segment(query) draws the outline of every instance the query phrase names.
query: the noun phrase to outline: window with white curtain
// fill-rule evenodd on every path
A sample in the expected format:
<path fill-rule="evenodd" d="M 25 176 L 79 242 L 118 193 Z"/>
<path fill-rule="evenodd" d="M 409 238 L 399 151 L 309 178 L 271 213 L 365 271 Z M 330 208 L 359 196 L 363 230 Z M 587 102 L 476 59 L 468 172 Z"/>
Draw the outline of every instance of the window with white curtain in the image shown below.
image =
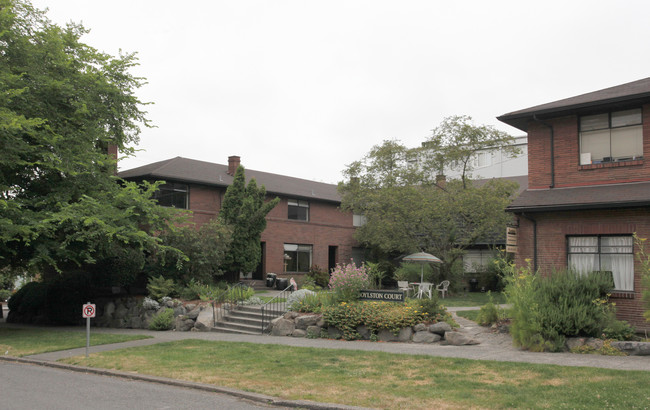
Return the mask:
<path fill-rule="evenodd" d="M 641 108 L 580 117 L 580 165 L 604 162 L 623 161 L 643 158 L 643 153 L 642 113 Z"/>
<path fill-rule="evenodd" d="M 595 271 L 612 271 L 616 291 L 633 291 L 634 270 L 633 236 L 568 236 L 568 263 L 570 267 L 579 272 L 585 274 Z"/>

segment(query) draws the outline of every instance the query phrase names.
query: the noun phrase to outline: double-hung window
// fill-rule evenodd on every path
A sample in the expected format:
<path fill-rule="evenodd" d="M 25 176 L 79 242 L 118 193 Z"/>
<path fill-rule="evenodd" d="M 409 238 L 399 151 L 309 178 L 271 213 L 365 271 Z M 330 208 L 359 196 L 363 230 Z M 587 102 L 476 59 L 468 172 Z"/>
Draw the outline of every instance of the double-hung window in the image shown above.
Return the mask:
<path fill-rule="evenodd" d="M 155 198 L 160 206 L 171 207 L 182 209 L 188 209 L 188 186 L 184 184 L 174 183 L 167 183 L 159 186 L 158 189 L 154 195 L 154 200 Z"/>
<path fill-rule="evenodd" d="M 612 271 L 616 291 L 632 291 L 634 287 L 634 269 L 633 236 L 568 236 L 568 265 L 574 270 L 584 274 L 595 271 Z"/>
<path fill-rule="evenodd" d="M 313 245 L 291 244 L 284 244 L 284 260 L 285 272 L 307 272 L 311 269 L 312 261 Z"/>
<path fill-rule="evenodd" d="M 631 109 L 627 110 L 580 117 L 580 164 L 585 165 L 595 163 L 621 161 L 639 159 L 643 157 L 642 109 Z"/>
<path fill-rule="evenodd" d="M 293 199 L 288 199 L 288 219 L 292 220 L 307 221 L 309 220 L 309 203 L 308 201 Z"/>

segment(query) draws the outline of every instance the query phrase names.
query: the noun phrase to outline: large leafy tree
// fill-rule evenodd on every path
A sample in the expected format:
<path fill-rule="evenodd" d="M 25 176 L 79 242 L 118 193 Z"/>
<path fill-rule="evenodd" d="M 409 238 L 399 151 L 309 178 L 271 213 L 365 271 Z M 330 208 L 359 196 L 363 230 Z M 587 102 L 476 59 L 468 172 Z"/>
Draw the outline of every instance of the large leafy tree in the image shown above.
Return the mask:
<path fill-rule="evenodd" d="M 453 265 L 462 255 L 465 249 L 480 240 L 492 239 L 503 235 L 509 217 L 504 211 L 517 187 L 515 183 L 501 180 L 493 180 L 482 185 L 470 180 L 468 172 L 461 173 L 461 178 L 441 182 L 436 177 L 442 169 L 445 160 L 467 167 L 468 148 L 459 146 L 470 139 L 438 135 L 435 153 L 431 151 L 431 146 L 410 149 L 396 141 L 385 141 L 381 145 L 373 147 L 364 158 L 349 165 L 345 171 L 346 180 L 338 185 L 342 196 L 342 208 L 365 216 L 367 222 L 356 231 L 356 238 L 363 244 L 384 254 L 404 254 L 423 250 L 432 253 L 443 260 L 443 276 L 449 275 Z M 479 143 L 484 147 L 498 146 L 509 140 L 498 133 L 493 145 L 488 137 Z M 483 127 L 469 127 L 464 130 L 476 136 Z"/>
<path fill-rule="evenodd" d="M 105 263 L 106 272 L 131 273 L 143 264 L 146 253 L 155 251 L 160 242 L 150 232 L 164 230 L 172 219 L 168 211 L 149 199 L 156 186 L 151 184 L 138 185 L 119 180 L 114 176 L 116 163 L 107 150 L 112 144 L 125 154 L 132 153 L 131 145 L 137 143 L 141 125 L 148 125 L 142 105 L 134 93 L 144 82 L 128 72 L 138 62 L 133 54 L 112 57 L 81 42 L 81 38 L 87 31 L 80 25 L 70 24 L 62 28 L 50 22 L 45 15 L 23 0 L 0 0 L 0 267 L 13 266 L 53 273 Z"/>
<path fill-rule="evenodd" d="M 266 215 L 279 203 L 279 197 L 266 201 L 266 191 L 264 186 L 258 187 L 254 177 L 246 186 L 245 169 L 240 164 L 236 171 L 233 182 L 227 189 L 219 216 L 220 219 L 232 228 L 232 239 L 230 250 L 226 256 L 224 267 L 229 273 L 252 272 L 259 265 L 261 254 L 261 234 L 266 227 Z"/>

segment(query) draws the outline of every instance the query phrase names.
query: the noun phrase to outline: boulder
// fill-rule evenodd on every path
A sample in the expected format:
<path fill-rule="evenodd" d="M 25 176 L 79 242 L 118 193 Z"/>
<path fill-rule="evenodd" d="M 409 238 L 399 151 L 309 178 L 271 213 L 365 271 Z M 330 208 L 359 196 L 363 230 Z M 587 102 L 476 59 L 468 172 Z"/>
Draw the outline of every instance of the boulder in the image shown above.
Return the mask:
<path fill-rule="evenodd" d="M 369 340 L 370 338 L 370 332 L 369 328 L 365 325 L 362 325 L 357 327 L 357 331 L 361 337 L 361 338 L 365 340 Z"/>
<path fill-rule="evenodd" d="M 305 330 L 310 326 L 316 325 L 320 318 L 320 315 L 300 315 L 302 316 L 297 316 L 295 319 L 295 324 L 297 329 L 301 329 Z"/>
<path fill-rule="evenodd" d="M 412 340 L 415 343 L 432 343 L 440 341 L 442 337 L 436 333 L 432 333 L 427 330 L 422 330 L 424 331 L 419 331 L 414 334 Z"/>
<path fill-rule="evenodd" d="M 286 312 L 283 316 L 285 319 L 292 320 L 296 319 L 300 314 L 298 312 L 290 311 L 288 312 Z"/>
<path fill-rule="evenodd" d="M 194 320 L 188 318 L 187 316 L 182 315 L 177 317 L 176 316 L 175 325 L 175 330 L 184 332 L 189 330 L 194 327 L 195 323 Z"/>
<path fill-rule="evenodd" d="M 296 329 L 292 332 L 291 336 L 296 337 L 306 337 L 307 335 L 307 331 L 303 329 Z"/>
<path fill-rule="evenodd" d="M 191 305 L 187 305 L 186 308 L 188 311 L 187 316 L 191 319 L 196 320 L 201 310 L 201 308 L 200 306 L 196 306 L 190 310 L 189 311 L 189 306 Z"/>
<path fill-rule="evenodd" d="M 214 325 L 214 315 L 213 310 L 211 307 L 207 307 L 204 309 L 202 309 L 196 319 L 196 323 L 199 323 L 206 327 L 213 327 Z"/>
<path fill-rule="evenodd" d="M 128 313 L 128 309 L 122 304 L 118 304 L 115 310 L 113 317 L 115 319 L 122 319 L 126 317 Z"/>
<path fill-rule="evenodd" d="M 195 331 L 207 331 L 210 329 L 204 325 L 204 324 L 197 321 L 196 323 L 195 321 L 194 327 L 190 330 Z"/>
<path fill-rule="evenodd" d="M 468 345 L 473 345 L 480 344 L 480 342 L 472 338 L 468 335 L 460 332 L 453 331 L 445 332 L 444 337 L 448 344 L 457 346 Z"/>
<path fill-rule="evenodd" d="M 271 332 L 271 336 L 287 336 L 292 334 L 295 329 L 295 325 L 293 320 L 289 320 L 284 318 L 279 318 L 273 325 Z"/>
<path fill-rule="evenodd" d="M 111 318 L 112 318 L 114 313 L 116 309 L 115 303 L 112 301 L 111 301 L 107 303 L 104 308 L 104 312 L 103 316 L 104 316 L 110 319 Z"/>
<path fill-rule="evenodd" d="M 333 326 L 329 326 L 327 330 L 328 334 L 328 338 L 333 339 L 341 339 L 343 335 L 343 333 L 337 328 Z"/>
<path fill-rule="evenodd" d="M 414 326 L 413 327 L 414 332 L 418 332 L 427 331 L 427 325 L 423 323 L 421 323 Z"/>
<path fill-rule="evenodd" d="M 307 337 L 316 338 L 320 338 L 322 328 L 318 326 L 310 326 L 306 329 L 307 335 Z"/>
<path fill-rule="evenodd" d="M 378 341 L 387 342 L 399 341 L 398 340 L 398 336 L 397 336 L 392 332 L 388 330 L 383 329 L 378 331 L 377 337 Z"/>
<path fill-rule="evenodd" d="M 410 342 L 413 334 L 413 330 L 410 326 L 408 327 L 402 328 L 397 336 L 397 341 L 400 342 Z"/>
<path fill-rule="evenodd" d="M 620 350 L 630 355 L 635 356 L 650 356 L 650 342 L 644 342 L 622 341 L 615 341 L 611 342 L 611 346 Z"/>
<path fill-rule="evenodd" d="M 444 322 L 439 322 L 429 326 L 429 332 L 438 334 L 442 336 L 447 332 L 453 331 L 452 330 L 452 328 L 448 323 Z"/>

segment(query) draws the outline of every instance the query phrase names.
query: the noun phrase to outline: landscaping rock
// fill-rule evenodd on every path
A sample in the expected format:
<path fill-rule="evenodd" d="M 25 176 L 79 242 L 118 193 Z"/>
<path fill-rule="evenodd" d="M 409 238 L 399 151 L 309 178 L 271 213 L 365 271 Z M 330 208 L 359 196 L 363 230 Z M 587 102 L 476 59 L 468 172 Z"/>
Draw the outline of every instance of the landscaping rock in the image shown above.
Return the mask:
<path fill-rule="evenodd" d="M 316 324 L 320 319 L 320 315 L 303 315 L 295 318 L 295 324 L 297 329 L 306 329 L 310 326 L 316 325 Z"/>
<path fill-rule="evenodd" d="M 291 311 L 284 313 L 284 318 L 289 320 L 293 320 L 297 318 L 300 314 L 297 312 Z"/>
<path fill-rule="evenodd" d="M 371 339 L 370 338 L 370 331 L 367 326 L 363 325 L 360 326 L 356 328 L 357 331 L 360 335 L 362 339 L 367 340 Z"/>
<path fill-rule="evenodd" d="M 296 337 L 306 337 L 307 333 L 307 331 L 303 329 L 296 329 L 292 332 L 291 336 Z"/>
<path fill-rule="evenodd" d="M 279 318 L 279 320 L 275 321 L 271 330 L 271 336 L 287 336 L 292 334 L 295 329 L 295 325 L 293 321 L 288 319 L 283 318 Z"/>
<path fill-rule="evenodd" d="M 414 334 L 412 340 L 415 343 L 432 343 L 440 341 L 442 337 L 438 334 L 432 333 L 427 330 L 422 330 L 424 331 L 419 331 Z"/>
<path fill-rule="evenodd" d="M 316 324 L 316 326 L 318 326 L 322 328 L 324 328 L 326 325 L 325 319 L 322 316 Z"/>
<path fill-rule="evenodd" d="M 378 331 L 377 338 L 378 340 L 384 342 L 389 342 L 398 341 L 398 337 L 388 330 L 383 329 Z"/>
<path fill-rule="evenodd" d="M 200 311 L 198 316 L 197 316 L 195 325 L 196 327 L 196 324 L 200 324 L 206 327 L 212 327 L 214 324 L 214 315 L 213 310 L 210 306 L 205 308 Z"/>
<path fill-rule="evenodd" d="M 480 344 L 480 342 L 463 333 L 454 331 L 445 332 L 444 337 L 448 344 L 457 346 L 468 345 L 473 345 Z"/>
<path fill-rule="evenodd" d="M 565 338 L 565 344 L 568 350 L 570 351 L 585 345 L 586 341 L 586 338 L 580 337 L 573 337 L 569 338 Z"/>
<path fill-rule="evenodd" d="M 650 356 L 650 342 L 619 341 L 614 341 L 616 342 L 611 342 L 611 346 L 633 356 Z"/>
<path fill-rule="evenodd" d="M 602 339 L 596 338 L 588 338 L 585 344 L 585 345 L 590 347 L 596 350 L 600 350 L 603 346 L 604 343 Z"/>
<path fill-rule="evenodd" d="M 438 334 L 442 336 L 447 332 L 453 331 L 452 330 L 452 328 L 448 323 L 444 322 L 439 322 L 429 326 L 429 332 Z"/>
<path fill-rule="evenodd" d="M 410 342 L 413 335 L 413 330 L 410 326 L 405 328 L 401 329 L 397 337 L 397 341 L 400 342 L 407 343 L 405 342 Z"/>
<path fill-rule="evenodd" d="M 188 311 L 187 316 L 191 319 L 196 320 L 201 310 L 201 307 L 199 306 L 195 306 L 195 307 L 191 309 L 193 310 Z M 185 307 L 189 310 L 189 306 L 191 305 L 189 305 Z"/>
<path fill-rule="evenodd" d="M 319 338 L 321 333 L 322 328 L 318 326 L 310 326 L 306 329 L 307 335 L 307 337 L 314 338 Z"/>
<path fill-rule="evenodd" d="M 118 319 L 122 319 L 126 317 L 128 313 L 128 309 L 122 304 L 119 304 L 116 308 L 116 309 L 114 313 L 113 318 Z"/>
<path fill-rule="evenodd" d="M 207 331 L 208 329 L 204 324 L 199 322 L 195 322 L 194 327 L 190 330 L 193 331 Z"/>
<path fill-rule="evenodd" d="M 178 331 L 188 331 L 193 327 L 194 327 L 195 322 L 187 317 L 188 316 L 177 316 L 175 320 L 175 330 Z"/>
<path fill-rule="evenodd" d="M 341 339 L 343 335 L 343 334 L 338 328 L 331 326 L 329 327 L 328 328 L 328 338 L 335 339 Z"/>
<path fill-rule="evenodd" d="M 421 323 L 414 326 L 413 327 L 414 332 L 418 332 L 427 331 L 427 325 L 422 323 Z"/>
<path fill-rule="evenodd" d="M 107 303 L 104 308 L 104 312 L 103 316 L 109 318 L 109 319 L 112 318 L 115 311 L 116 307 L 114 302 L 111 301 Z"/>

